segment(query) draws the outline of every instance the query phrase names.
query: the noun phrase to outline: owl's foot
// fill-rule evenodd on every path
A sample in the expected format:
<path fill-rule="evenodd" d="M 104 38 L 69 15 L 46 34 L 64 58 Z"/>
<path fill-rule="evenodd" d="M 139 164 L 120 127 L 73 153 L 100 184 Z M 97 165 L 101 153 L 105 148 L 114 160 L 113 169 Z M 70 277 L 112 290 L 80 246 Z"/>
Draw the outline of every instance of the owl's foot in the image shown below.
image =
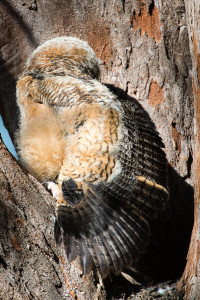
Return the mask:
<path fill-rule="evenodd" d="M 55 198 L 57 200 L 61 199 L 60 198 L 60 196 L 61 192 L 59 187 L 58 184 L 57 184 L 52 181 L 45 181 L 47 182 L 42 182 L 42 183 L 46 190 L 50 192 L 54 199 Z"/>

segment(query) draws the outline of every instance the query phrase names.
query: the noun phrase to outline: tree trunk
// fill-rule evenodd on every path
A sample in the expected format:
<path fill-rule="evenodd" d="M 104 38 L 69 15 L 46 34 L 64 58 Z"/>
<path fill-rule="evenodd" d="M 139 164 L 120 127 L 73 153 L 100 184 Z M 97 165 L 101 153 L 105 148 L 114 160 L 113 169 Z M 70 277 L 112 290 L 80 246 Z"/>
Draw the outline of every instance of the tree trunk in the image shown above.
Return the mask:
<path fill-rule="evenodd" d="M 54 224 L 54 203 L 53 199 L 38 182 L 19 166 L 17 162 L 9 153 L 0 140 L 0 180 L 1 184 L 0 195 L 0 226 L 1 230 L 0 234 L 1 238 L 0 255 L 1 272 L 0 279 L 0 295 L 1 299 L 72 299 L 77 297 L 81 299 L 91 299 L 97 296 L 104 297 L 94 284 L 94 278 L 91 276 L 82 276 L 80 268 L 77 262 L 67 266 L 64 253 L 55 248 L 55 242 L 53 238 Z"/>
<path fill-rule="evenodd" d="M 170 1 L 164 0 L 125 0 L 95 1 L 89 0 L 67 1 L 59 0 L 50 2 L 46 0 L 3 0 L 0 4 L 0 44 L 1 50 L 0 63 L 1 67 L 0 94 L 0 111 L 13 140 L 18 126 L 18 111 L 15 100 L 15 84 L 25 65 L 27 58 L 36 47 L 47 39 L 63 35 L 75 36 L 87 41 L 95 51 L 100 61 L 101 73 L 101 80 L 122 97 L 136 98 L 148 113 L 163 139 L 169 164 L 169 178 L 170 200 L 166 211 L 161 214 L 158 219 L 151 222 L 152 237 L 150 245 L 138 264 L 138 270 L 147 283 L 179 279 L 184 271 L 194 218 L 195 215 L 195 224 L 186 269 L 180 286 L 186 285 L 185 299 L 194 299 L 199 287 L 199 247 L 198 242 L 200 225 L 198 208 L 199 194 L 199 128 L 200 121 L 198 116 L 200 88 L 199 71 L 198 31 L 199 9 L 196 0 L 187 1 L 179 0 Z M 2 268 L 0 287 L 0 296 L 4 299 L 63 299 L 69 297 L 84 299 L 95 299 L 98 295 L 102 298 L 108 293 L 113 294 L 114 288 L 104 289 L 102 285 L 96 285 L 94 276 L 80 276 L 80 270 L 77 262 L 67 266 L 61 250 L 56 248 L 52 232 L 53 228 L 54 204 L 53 200 L 38 182 L 26 173 L 1 145 L 1 193 L 0 204 L 2 208 L 1 225 L 2 246 L 0 261 Z M 195 214 L 193 214 L 193 188 L 195 184 Z"/>
<path fill-rule="evenodd" d="M 200 296 L 200 228 L 200 209 L 199 211 L 200 203 L 200 142 L 200 50 L 199 46 L 200 42 L 200 3 L 196 0 L 191 1 L 185 1 L 186 9 L 187 21 L 189 36 L 191 57 L 192 59 L 192 73 L 193 90 L 194 98 L 194 108 L 195 114 L 194 118 L 195 122 L 194 135 L 194 145 L 193 149 L 194 153 L 194 169 L 195 177 L 194 184 L 195 188 L 194 207 L 194 224 L 190 246 L 187 259 L 187 264 L 184 273 L 180 282 L 179 281 L 178 289 L 185 289 L 185 299 L 198 299 Z"/>

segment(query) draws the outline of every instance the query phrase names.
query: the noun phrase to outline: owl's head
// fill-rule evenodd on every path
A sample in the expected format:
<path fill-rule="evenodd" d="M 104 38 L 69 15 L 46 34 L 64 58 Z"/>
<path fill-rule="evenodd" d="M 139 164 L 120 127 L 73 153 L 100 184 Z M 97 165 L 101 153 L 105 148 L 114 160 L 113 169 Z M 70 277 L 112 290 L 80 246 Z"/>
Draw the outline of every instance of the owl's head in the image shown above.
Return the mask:
<path fill-rule="evenodd" d="M 48 74 L 70 74 L 75 76 L 88 75 L 96 79 L 99 75 L 99 66 L 97 58 L 94 52 L 87 42 L 81 40 L 77 38 L 65 36 L 66 37 L 58 37 L 47 41 L 36 49 L 29 58 L 27 62 L 27 72 L 37 75 Z"/>

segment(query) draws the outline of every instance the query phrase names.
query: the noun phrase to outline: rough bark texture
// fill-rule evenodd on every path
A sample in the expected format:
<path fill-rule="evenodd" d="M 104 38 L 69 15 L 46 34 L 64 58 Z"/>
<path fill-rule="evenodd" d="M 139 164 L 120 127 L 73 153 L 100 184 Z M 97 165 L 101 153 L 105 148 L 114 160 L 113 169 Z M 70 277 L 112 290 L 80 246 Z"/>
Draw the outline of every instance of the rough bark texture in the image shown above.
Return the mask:
<path fill-rule="evenodd" d="M 35 179 L 26 173 L 11 156 L 2 143 L 0 145 L 0 181 L 1 185 L 0 194 L 0 261 L 1 266 L 0 285 L 0 299 L 55 299 L 72 299 L 77 297 L 80 299 L 91 299 L 97 295 L 101 297 L 103 295 L 94 284 L 92 276 L 82 276 L 80 268 L 77 262 L 67 266 L 64 253 L 56 249 L 53 237 L 54 218 L 54 206 L 53 199 Z"/>
<path fill-rule="evenodd" d="M 199 186 L 199 160 L 198 154 L 199 144 L 199 126 L 200 64 L 198 44 L 200 39 L 198 33 L 199 8 L 197 8 L 197 0 L 186 1 L 187 15 L 187 23 L 184 0 L 169 1 L 165 0 L 125 0 L 95 1 L 89 0 L 68 1 L 26 0 L 3 0 L 0 4 L 0 63 L 1 67 L 0 78 L 0 112 L 13 139 L 18 126 L 18 112 L 15 100 L 15 88 L 16 80 L 22 72 L 28 55 L 40 44 L 50 38 L 63 35 L 71 35 L 86 40 L 95 51 L 100 60 L 101 72 L 101 81 L 112 86 L 119 95 L 136 98 L 146 110 L 163 138 L 169 163 L 169 185 L 171 196 L 167 210 L 156 220 L 151 222 L 152 238 L 150 245 L 138 264 L 138 269 L 147 283 L 165 280 L 177 280 L 184 271 L 193 222 L 193 187 L 196 182 L 195 222 L 187 267 L 183 277 L 186 284 L 186 299 L 192 299 L 198 289 L 199 273 L 199 251 L 198 244 L 200 223 L 198 212 Z M 0 200 L 1 210 L 1 253 L 0 260 L 2 272 L 0 276 L 0 298 L 5 299 L 63 299 L 67 297 L 74 297 L 93 299 L 101 292 L 101 298 L 105 297 L 105 291 L 94 285 L 94 277 L 80 277 L 80 270 L 75 263 L 66 268 L 64 255 L 55 246 L 52 233 L 54 212 L 52 199 L 37 182 L 23 171 L 2 146 L 0 154 L 1 162 L 1 196 Z M 194 130 L 194 107 L 195 109 L 195 133 Z M 190 290 L 188 284 L 194 284 Z M 112 288 L 107 292 L 113 294 Z"/>
<path fill-rule="evenodd" d="M 190 48 L 192 60 L 192 79 L 193 83 L 194 105 L 195 114 L 194 119 L 194 149 L 193 147 L 194 155 L 194 166 L 195 178 L 194 183 L 195 187 L 194 208 L 194 223 L 193 232 L 187 259 L 187 264 L 182 279 L 179 283 L 178 288 L 181 289 L 185 289 L 185 299 L 198 299 L 200 296 L 200 228 L 200 150 L 200 83 L 200 16 L 200 5 L 199 1 L 195 0 L 193 1 L 185 1 L 188 29 L 189 34 Z"/>

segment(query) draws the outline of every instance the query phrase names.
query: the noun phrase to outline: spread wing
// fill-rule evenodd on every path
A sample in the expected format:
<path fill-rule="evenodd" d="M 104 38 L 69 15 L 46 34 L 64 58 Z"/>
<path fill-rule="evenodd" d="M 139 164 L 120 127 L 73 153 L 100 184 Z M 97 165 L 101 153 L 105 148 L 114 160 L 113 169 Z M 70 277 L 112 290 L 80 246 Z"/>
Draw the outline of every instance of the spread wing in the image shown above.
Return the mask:
<path fill-rule="evenodd" d="M 124 267 L 129 267 L 134 263 L 138 261 L 140 254 L 144 252 L 145 247 L 149 240 L 149 227 L 147 221 L 135 211 L 128 206 L 124 206 L 112 199 L 108 203 L 101 193 L 95 191 L 89 187 L 84 188 L 83 198 L 78 203 L 77 191 L 74 187 L 74 182 L 71 178 L 69 181 L 63 182 L 63 191 L 64 197 L 67 201 L 68 206 L 60 205 L 57 210 L 57 223 L 55 227 L 55 231 L 56 241 L 60 240 L 61 231 L 67 258 L 69 262 L 73 261 L 78 255 L 83 270 L 86 274 L 95 267 L 99 270 L 103 279 L 112 272 L 117 275 L 121 272 Z M 67 200 L 74 198 L 74 206 L 71 201 Z M 74 188 L 74 195 L 72 198 L 72 191 Z"/>
<path fill-rule="evenodd" d="M 163 144 L 155 129 L 145 116 L 141 107 L 129 101 L 122 101 L 120 105 L 121 115 L 111 108 L 112 113 L 108 115 L 110 120 L 109 125 L 110 139 L 101 141 L 111 145 L 107 148 L 115 147 L 113 151 L 104 153 L 105 162 L 96 152 L 93 162 L 85 157 L 86 162 L 92 165 L 84 170 L 91 175 L 87 177 L 83 173 L 75 171 L 67 174 L 70 179 L 62 181 L 62 191 L 66 204 L 58 205 L 57 212 L 58 217 L 55 232 L 56 240 L 59 241 L 62 234 L 67 257 L 70 262 L 78 256 L 84 272 L 89 272 L 95 267 L 99 270 L 103 278 L 112 272 L 117 275 L 125 268 L 128 268 L 136 262 L 144 251 L 149 241 L 150 231 L 147 219 L 156 217 L 158 212 L 164 209 L 168 197 L 167 184 L 166 159 L 162 148 Z M 88 133 L 84 131 L 89 121 L 85 120 L 78 120 L 81 125 L 78 129 L 83 137 Z M 93 145 L 88 137 L 88 151 L 93 152 Z M 69 163 L 64 169 L 70 170 Z M 77 145 L 77 155 L 82 156 L 78 153 L 79 145 Z M 78 182 L 82 175 L 83 181 Z M 104 131 L 105 138 L 108 135 Z M 123 128 L 119 131 L 121 124 Z M 119 114 L 117 118 L 114 114 Z M 77 169 L 81 166 L 76 165 Z M 97 163 L 101 160 L 101 164 Z"/>

